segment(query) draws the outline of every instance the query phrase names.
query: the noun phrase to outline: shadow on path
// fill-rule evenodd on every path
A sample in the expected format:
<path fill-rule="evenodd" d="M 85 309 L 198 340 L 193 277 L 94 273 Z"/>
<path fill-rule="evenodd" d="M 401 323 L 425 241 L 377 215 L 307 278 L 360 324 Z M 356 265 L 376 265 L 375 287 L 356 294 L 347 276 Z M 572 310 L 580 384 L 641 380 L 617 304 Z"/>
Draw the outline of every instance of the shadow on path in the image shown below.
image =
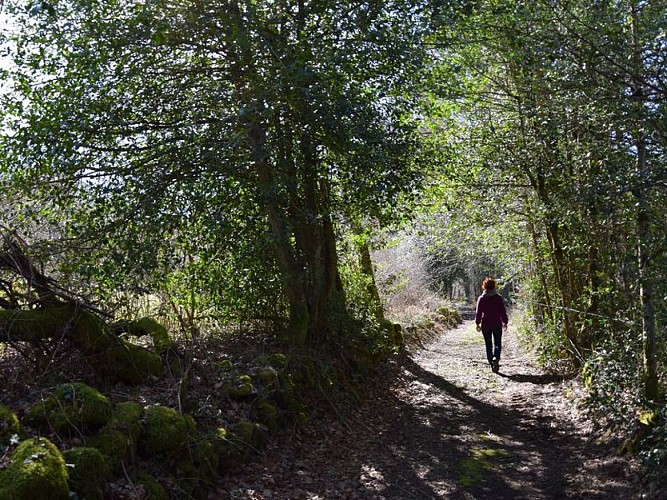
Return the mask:
<path fill-rule="evenodd" d="M 357 409 L 343 408 L 337 419 L 321 418 L 304 439 L 295 443 L 288 435 L 273 448 L 274 452 L 246 470 L 227 491 L 237 488 L 247 492 L 249 496 L 233 496 L 246 499 L 365 500 L 441 499 L 490 500 L 516 499 L 535 500 L 569 498 L 594 499 L 634 499 L 629 482 L 623 479 L 627 463 L 599 458 L 605 454 L 594 444 L 586 440 L 585 433 L 555 408 L 565 405 L 558 384 L 563 378 L 535 373 L 520 353 L 507 356 L 506 372 L 495 375 L 474 358 L 484 347 L 465 324 L 414 355 L 403 353 L 398 360 L 387 363 L 384 372 L 367 380 L 366 402 Z"/>
<path fill-rule="evenodd" d="M 537 419 L 532 415 L 514 408 L 494 406 L 471 396 L 466 390 L 423 368 L 409 356 L 403 362 L 406 382 L 412 390 L 422 391 L 424 397 L 414 402 L 399 397 L 383 398 L 382 407 L 378 409 L 385 426 L 375 448 L 363 457 L 361 467 L 378 471 L 386 486 L 379 491 L 369 491 L 367 498 L 407 499 L 412 498 L 538 499 L 577 498 L 568 493 L 568 476 L 582 459 L 571 451 L 585 449 L 585 443 L 569 429 L 555 427 L 546 419 Z M 506 376 L 521 382 L 548 383 L 547 378 L 527 375 Z M 626 491 L 605 491 L 601 496 L 588 494 L 585 498 L 627 498 Z M 492 457 L 485 460 L 477 460 L 475 456 Z"/>
<path fill-rule="evenodd" d="M 502 371 L 497 374 L 512 381 L 522 383 L 529 383 L 539 385 L 545 385 L 555 383 L 560 383 L 567 380 L 571 380 L 572 377 L 566 377 L 562 375 L 542 374 L 537 375 L 531 374 L 511 374 L 513 375 L 504 374 Z"/>

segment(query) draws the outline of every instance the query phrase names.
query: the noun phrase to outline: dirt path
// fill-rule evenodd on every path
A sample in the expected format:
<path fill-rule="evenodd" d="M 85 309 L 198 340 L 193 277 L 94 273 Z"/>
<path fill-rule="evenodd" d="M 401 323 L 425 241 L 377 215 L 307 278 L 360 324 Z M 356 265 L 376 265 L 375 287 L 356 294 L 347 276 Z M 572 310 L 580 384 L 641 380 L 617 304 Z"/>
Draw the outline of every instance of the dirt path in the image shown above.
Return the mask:
<path fill-rule="evenodd" d="M 581 422 L 572 402 L 565 396 L 569 386 L 540 373 L 519 349 L 511 329 L 505 336 L 500 373 L 494 374 L 485 362 L 483 340 L 470 320 L 456 329 L 446 332 L 422 350 L 404 358 L 398 378 L 389 387 L 381 388 L 363 408 L 345 417 L 345 421 L 314 421 L 311 434 L 276 440 L 261 458 L 227 479 L 214 498 L 277 499 L 424 499 L 439 498 L 482 499 L 637 498 L 638 478 L 625 461 L 617 458 L 588 438 L 585 422 Z"/>

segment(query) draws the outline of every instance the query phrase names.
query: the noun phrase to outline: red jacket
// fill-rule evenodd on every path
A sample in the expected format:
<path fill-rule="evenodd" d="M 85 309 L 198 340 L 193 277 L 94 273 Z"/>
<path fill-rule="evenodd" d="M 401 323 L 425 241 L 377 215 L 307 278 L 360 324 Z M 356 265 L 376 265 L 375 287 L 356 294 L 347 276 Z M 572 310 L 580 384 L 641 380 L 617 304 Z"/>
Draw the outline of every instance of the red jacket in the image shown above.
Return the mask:
<path fill-rule="evenodd" d="M 489 331 L 507 324 L 508 320 L 503 299 L 497 292 L 493 291 L 491 294 L 486 292 L 479 297 L 477 301 L 476 319 L 476 323 L 479 327 L 480 323 L 483 331 Z"/>

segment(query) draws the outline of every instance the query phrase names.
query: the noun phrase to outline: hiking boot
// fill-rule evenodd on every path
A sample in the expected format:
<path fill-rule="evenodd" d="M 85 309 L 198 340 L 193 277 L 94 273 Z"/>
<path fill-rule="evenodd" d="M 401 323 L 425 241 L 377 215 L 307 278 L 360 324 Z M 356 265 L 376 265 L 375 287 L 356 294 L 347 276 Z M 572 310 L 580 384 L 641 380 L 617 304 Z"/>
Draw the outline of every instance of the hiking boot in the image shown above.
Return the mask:
<path fill-rule="evenodd" d="M 494 357 L 491 364 L 492 368 L 492 370 L 494 373 L 498 373 L 499 369 L 499 360 L 495 357 Z"/>

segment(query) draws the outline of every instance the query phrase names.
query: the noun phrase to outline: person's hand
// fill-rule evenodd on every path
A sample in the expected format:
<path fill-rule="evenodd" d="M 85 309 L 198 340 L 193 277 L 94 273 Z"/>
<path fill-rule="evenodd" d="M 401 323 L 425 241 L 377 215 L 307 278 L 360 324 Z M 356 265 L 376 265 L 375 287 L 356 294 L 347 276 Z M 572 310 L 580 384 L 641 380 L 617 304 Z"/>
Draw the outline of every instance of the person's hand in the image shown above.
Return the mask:
<path fill-rule="evenodd" d="M 506 331 L 508 327 L 508 325 L 506 322 L 503 326 L 503 329 Z"/>
<path fill-rule="evenodd" d="M 478 332 L 481 331 L 481 327 L 480 325 L 476 325 L 476 329 Z"/>

